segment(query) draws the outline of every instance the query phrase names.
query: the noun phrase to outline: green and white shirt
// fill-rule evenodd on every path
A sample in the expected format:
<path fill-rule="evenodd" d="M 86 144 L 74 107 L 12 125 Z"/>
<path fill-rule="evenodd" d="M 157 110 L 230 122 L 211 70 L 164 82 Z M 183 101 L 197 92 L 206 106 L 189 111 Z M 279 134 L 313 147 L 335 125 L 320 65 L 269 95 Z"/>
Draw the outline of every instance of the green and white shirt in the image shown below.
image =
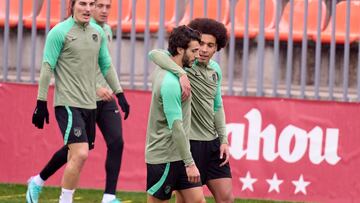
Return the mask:
<path fill-rule="evenodd" d="M 161 67 L 179 76 L 183 74 L 187 74 L 191 85 L 192 99 L 191 107 L 192 111 L 190 136 L 190 140 L 210 141 L 219 137 L 221 143 L 228 143 L 226 131 L 225 116 L 222 99 L 221 92 L 222 73 L 219 65 L 214 60 L 210 60 L 209 64 L 201 64 L 196 61 L 191 68 L 187 68 L 185 71 L 170 59 L 168 51 L 162 50 L 155 50 L 150 51 L 149 55 L 152 61 Z"/>
<path fill-rule="evenodd" d="M 153 164 L 169 163 L 175 161 L 183 160 L 185 165 L 193 164 L 193 159 L 190 150 L 189 136 L 188 138 L 191 122 L 191 98 L 182 103 L 181 100 L 181 88 L 177 77 L 172 73 L 157 67 L 152 74 L 153 79 L 152 88 L 152 98 L 148 122 L 146 138 L 146 146 L 145 155 L 146 163 Z"/>
<path fill-rule="evenodd" d="M 112 89 L 117 93 L 122 91 L 115 71 L 111 63 L 111 58 L 108 51 L 107 40 L 102 28 L 93 22 L 86 24 L 79 24 L 72 17 L 69 18 L 55 26 L 48 34 L 45 44 L 44 53 L 39 82 L 38 99 L 46 101 L 49 83 L 52 73 L 54 73 L 55 79 L 55 93 L 54 106 L 69 106 L 87 109 L 96 109 L 96 77 L 97 69 L 100 68 L 102 74 Z"/>

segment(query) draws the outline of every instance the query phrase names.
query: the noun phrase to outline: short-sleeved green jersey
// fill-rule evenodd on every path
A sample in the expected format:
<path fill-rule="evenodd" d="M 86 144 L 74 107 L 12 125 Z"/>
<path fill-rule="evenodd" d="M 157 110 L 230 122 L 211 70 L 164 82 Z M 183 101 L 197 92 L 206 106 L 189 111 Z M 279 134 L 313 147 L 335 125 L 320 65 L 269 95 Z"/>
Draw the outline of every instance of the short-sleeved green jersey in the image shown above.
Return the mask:
<path fill-rule="evenodd" d="M 108 50 L 106 37 L 102 28 L 93 22 L 86 24 L 78 24 L 71 16 L 69 18 L 55 26 L 48 34 L 45 44 L 43 62 L 43 66 L 49 66 L 54 73 L 55 79 L 55 106 L 69 106 L 90 109 L 96 109 L 96 76 L 98 67 L 105 77 L 111 65 L 111 59 Z M 46 95 L 39 90 L 38 100 L 46 100 Z"/>
<path fill-rule="evenodd" d="M 202 64 L 195 61 L 191 68 L 186 68 L 186 73 L 189 79 L 191 86 L 192 98 L 191 107 L 192 111 L 190 136 L 190 140 L 210 141 L 218 137 L 220 138 L 221 143 L 227 143 L 227 141 L 225 118 L 221 93 L 222 72 L 219 65 L 211 59 L 208 64 Z M 184 74 L 184 70 L 171 60 L 169 56 L 169 52 L 162 50 L 152 50 L 149 54 L 150 57 L 157 65 L 178 75 Z"/>
<path fill-rule="evenodd" d="M 105 79 L 100 70 L 101 69 L 97 69 L 96 80 L 96 88 L 102 87 L 108 89 L 111 93 L 112 91 Z M 108 50 L 110 50 L 110 45 L 112 41 L 113 35 L 111 28 L 108 24 L 103 24 L 102 26 L 99 24 L 97 24 L 101 27 L 102 27 L 106 37 L 108 42 Z M 99 101 L 103 99 L 98 96 L 96 98 L 97 101 Z M 97 22 L 92 18 L 91 21 L 95 23 Z"/>
<path fill-rule="evenodd" d="M 190 151 L 189 137 L 188 139 L 191 121 L 191 98 L 184 102 L 181 102 L 181 88 L 177 77 L 172 73 L 157 67 L 152 74 L 153 78 L 152 91 L 152 98 L 147 129 L 146 142 L 146 148 L 145 153 L 146 163 L 155 164 L 165 163 L 182 160 L 184 161 L 185 165 L 193 162 L 193 161 Z"/>

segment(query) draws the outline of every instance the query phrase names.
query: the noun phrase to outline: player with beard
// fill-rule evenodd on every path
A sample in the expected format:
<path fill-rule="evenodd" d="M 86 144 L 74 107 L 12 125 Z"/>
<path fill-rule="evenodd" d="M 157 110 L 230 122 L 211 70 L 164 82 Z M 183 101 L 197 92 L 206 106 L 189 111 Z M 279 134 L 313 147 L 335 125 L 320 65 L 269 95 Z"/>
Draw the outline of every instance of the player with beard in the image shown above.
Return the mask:
<path fill-rule="evenodd" d="M 148 203 L 168 202 L 171 197 L 173 190 L 177 190 L 184 198 L 185 202 L 201 203 L 205 201 L 200 181 L 200 175 L 192 157 L 190 150 L 190 145 L 188 136 L 191 123 L 191 98 L 181 103 L 181 90 L 178 78 L 171 72 L 157 67 L 152 74 L 153 79 L 152 88 L 152 99 L 150 109 L 146 139 L 145 159 L 147 166 L 147 183 Z M 195 60 L 199 50 L 200 33 L 185 26 L 179 26 L 173 30 L 169 37 L 169 45 L 168 50 L 172 55 L 169 59 L 180 67 L 186 66 L 190 67 Z"/>
<path fill-rule="evenodd" d="M 227 45 L 227 31 L 223 24 L 211 19 L 205 18 L 199 18 L 191 21 L 188 26 L 202 33 L 201 38 L 199 57 L 191 68 L 184 70 L 171 60 L 168 53 L 163 50 L 154 50 L 149 53 L 150 57 L 154 63 L 163 68 L 172 72 L 178 76 L 187 75 L 191 84 L 192 110 L 190 137 L 191 152 L 196 164 L 200 170 L 202 184 L 206 184 L 213 195 L 217 203 L 232 203 L 234 199 L 232 191 L 232 187 L 231 172 L 229 162 L 229 152 L 228 141 L 226 132 L 225 115 L 222 101 L 221 90 L 222 73 L 218 64 L 211 59 L 215 52 L 220 50 Z M 181 193 L 177 195 L 177 202 L 183 202 L 184 197 Z"/>

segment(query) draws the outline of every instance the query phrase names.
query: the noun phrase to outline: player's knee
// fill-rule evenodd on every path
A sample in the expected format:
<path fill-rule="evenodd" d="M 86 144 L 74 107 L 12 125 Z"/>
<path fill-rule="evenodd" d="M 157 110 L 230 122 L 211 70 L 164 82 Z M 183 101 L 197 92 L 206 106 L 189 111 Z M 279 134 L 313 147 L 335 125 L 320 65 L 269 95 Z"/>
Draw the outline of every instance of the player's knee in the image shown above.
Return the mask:
<path fill-rule="evenodd" d="M 74 154 L 72 156 L 73 161 L 74 161 L 81 164 L 85 162 L 87 160 L 88 156 L 88 150 L 80 150 L 78 151 Z"/>
<path fill-rule="evenodd" d="M 223 193 L 217 194 L 215 198 L 217 201 L 215 202 L 224 203 L 233 203 L 234 201 L 234 197 L 232 193 L 230 192 L 225 192 Z"/>
<path fill-rule="evenodd" d="M 62 149 L 58 151 L 55 153 L 54 154 L 52 158 L 52 159 L 59 160 L 67 160 L 68 154 L 68 149 L 62 148 Z"/>
<path fill-rule="evenodd" d="M 229 203 L 233 203 L 235 200 L 234 196 L 232 195 L 234 194 L 230 194 L 227 202 Z"/>
<path fill-rule="evenodd" d="M 198 199 L 196 199 L 198 200 L 194 202 L 198 203 L 206 203 L 205 197 L 203 197 Z"/>
<path fill-rule="evenodd" d="M 117 148 L 121 150 L 122 150 L 124 146 L 124 142 L 122 138 L 123 137 L 118 137 L 120 138 L 117 138 L 115 143 L 116 147 Z"/>
<path fill-rule="evenodd" d="M 206 203 L 206 201 L 205 196 L 201 193 L 202 194 L 198 194 L 190 199 L 186 198 L 182 201 L 184 202 L 188 202 L 201 203 Z"/>
<path fill-rule="evenodd" d="M 234 196 L 232 194 L 228 194 L 228 195 L 222 197 L 222 200 L 219 202 L 226 203 L 233 203 L 234 201 Z"/>
<path fill-rule="evenodd" d="M 124 144 L 122 137 L 119 136 L 117 137 L 110 143 L 109 142 L 108 149 L 110 149 L 112 151 L 117 152 L 121 152 L 123 150 Z"/>

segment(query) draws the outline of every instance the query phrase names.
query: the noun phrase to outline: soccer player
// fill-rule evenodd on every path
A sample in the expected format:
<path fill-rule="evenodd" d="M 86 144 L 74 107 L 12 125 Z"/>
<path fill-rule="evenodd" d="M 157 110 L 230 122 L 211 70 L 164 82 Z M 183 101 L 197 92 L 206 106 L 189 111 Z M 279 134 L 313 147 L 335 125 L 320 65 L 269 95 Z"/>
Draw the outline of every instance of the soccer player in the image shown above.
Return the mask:
<path fill-rule="evenodd" d="M 152 96 L 147 130 L 145 156 L 147 167 L 147 190 L 149 203 L 167 202 L 171 197 L 172 191 L 176 190 L 183 195 L 185 202 L 199 203 L 205 201 L 200 182 L 200 175 L 198 170 L 191 155 L 188 134 L 191 122 L 191 98 L 181 102 L 181 90 L 178 78 L 172 73 L 158 67 L 153 71 Z M 180 67 L 190 67 L 199 51 L 200 33 L 185 26 L 179 26 L 173 30 L 169 37 L 169 45 L 168 50 L 172 55 L 171 60 Z"/>
<path fill-rule="evenodd" d="M 117 109 L 112 101 L 97 107 L 101 112 L 96 119 L 96 88 L 103 83 L 97 80 L 98 68 L 105 80 L 118 99 L 118 103 L 125 114 L 124 118 L 126 119 L 130 109 L 118 80 L 117 75 L 112 65 L 107 45 L 107 38 L 102 28 L 98 25 L 90 21 L 91 14 L 95 6 L 95 0 L 70 0 L 70 6 L 71 16 L 54 27 L 49 33 L 45 43 L 44 56 L 40 76 L 37 103 L 33 116 L 33 124 L 39 128 L 43 128 L 45 119 L 48 124 L 47 93 L 52 72 L 55 76 L 55 113 L 58 124 L 63 135 L 65 147 L 58 151 L 44 170 L 48 172 L 47 177 L 51 175 L 67 161 L 67 163 L 62 180 L 62 190 L 59 203 L 71 203 L 81 170 L 87 158 L 89 149 L 94 149 L 95 129 L 95 122 L 101 123 L 104 134 L 114 133 L 114 136 L 107 139 L 108 149 L 112 151 L 114 147 L 116 152 L 108 153 L 109 167 L 111 164 L 114 170 L 118 170 L 120 164 L 118 159 L 114 161 L 113 156 L 119 156 L 121 160 L 122 145 L 120 115 L 112 115 L 108 110 L 115 114 Z M 38 175 L 30 181 L 27 196 L 27 202 L 37 202 L 38 196 L 32 196 L 31 186 L 39 194 L 41 187 L 41 181 L 37 181 L 42 176 Z M 104 115 L 112 116 L 110 124 L 114 125 L 112 130 L 105 125 Z M 107 174 L 109 179 L 115 178 L 115 186 L 106 186 L 112 188 L 116 187 L 118 171 L 113 171 L 113 175 Z M 107 94 L 101 95 L 98 87 L 98 93 L 104 100 L 110 100 Z M 115 197 L 114 193 L 109 196 Z"/>
<path fill-rule="evenodd" d="M 107 145 L 107 156 L 105 165 L 106 173 L 106 184 L 102 202 L 103 203 L 111 202 L 112 203 L 120 202 L 115 196 L 118 177 L 121 164 L 121 160 L 123 149 L 123 143 L 121 123 L 121 118 L 115 101 L 112 96 L 112 92 L 101 73 L 100 69 L 98 69 L 96 82 L 97 100 L 96 121 L 103 135 Z M 68 148 L 64 146 L 54 154 L 52 158 L 39 174 L 30 179 L 27 192 L 27 201 L 30 202 L 30 197 L 33 202 L 37 202 L 44 182 L 67 162 Z M 111 6 L 111 0 L 97 0 L 92 15 L 93 21 L 102 27 L 109 42 L 112 40 L 112 32 L 110 27 L 106 24 Z"/>
<path fill-rule="evenodd" d="M 211 19 L 205 18 L 199 18 L 191 21 L 188 26 L 202 33 L 201 38 L 199 57 L 191 68 L 184 70 L 172 61 L 167 52 L 160 50 L 154 50 L 149 53 L 150 57 L 157 65 L 178 75 L 187 74 L 191 84 L 192 110 L 190 138 L 191 151 L 195 161 L 200 171 L 202 184 L 206 184 L 213 195 L 217 203 L 224 203 L 233 202 L 231 174 L 229 163 L 229 149 L 226 131 L 225 118 L 221 93 L 221 85 L 222 77 L 221 70 L 218 64 L 211 59 L 215 52 L 220 50 L 226 46 L 227 40 L 226 28 L 223 24 Z M 177 202 L 182 202 L 184 197 L 181 193 L 177 195 Z"/>

